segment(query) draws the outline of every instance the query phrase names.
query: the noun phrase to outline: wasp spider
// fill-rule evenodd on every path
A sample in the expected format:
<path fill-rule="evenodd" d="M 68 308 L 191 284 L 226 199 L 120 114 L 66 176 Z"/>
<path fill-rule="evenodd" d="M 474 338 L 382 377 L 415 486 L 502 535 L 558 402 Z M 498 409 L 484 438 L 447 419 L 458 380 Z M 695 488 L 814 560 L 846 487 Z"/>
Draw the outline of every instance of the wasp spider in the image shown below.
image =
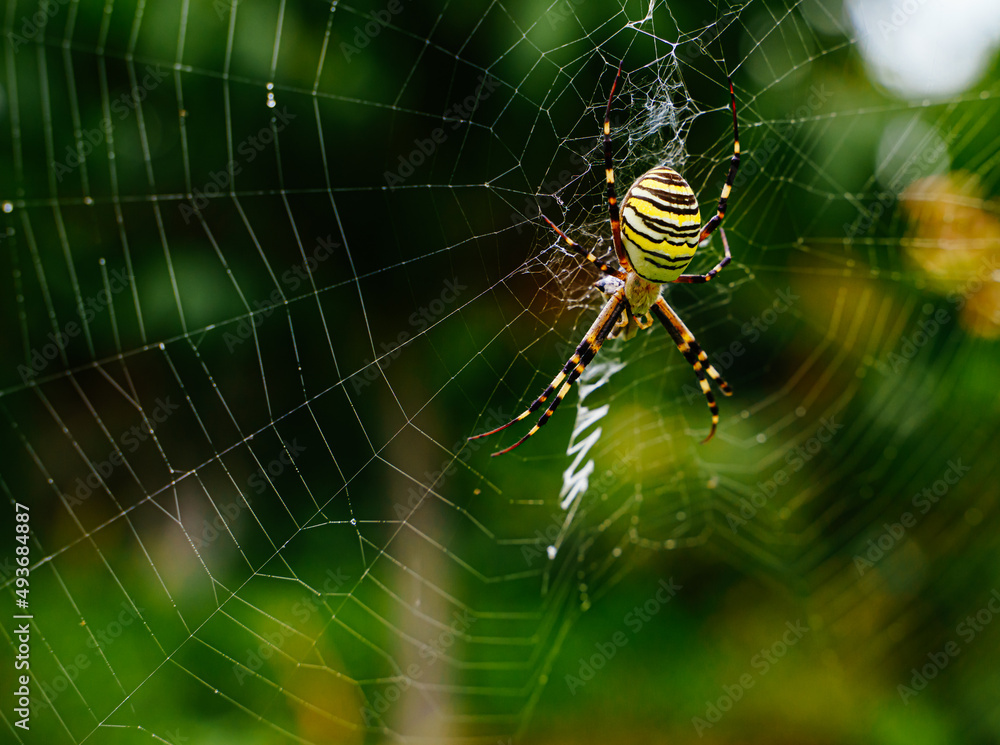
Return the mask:
<path fill-rule="evenodd" d="M 711 378 L 725 395 L 732 395 L 732 390 L 713 366 L 687 327 L 662 296 L 665 283 L 706 283 L 732 260 L 724 229 L 720 231 L 725 256 L 707 274 L 683 274 L 698 248 L 721 224 L 740 161 L 740 150 L 735 97 L 731 79 L 729 83 L 735 143 L 729 171 L 715 214 L 702 226 L 696 194 L 683 177 L 671 168 L 664 166 L 655 167 L 639 177 L 626 193 L 620 212 L 616 195 L 610 132 L 610 109 L 621 70 L 620 66 L 610 93 L 603 126 L 608 205 L 614 246 L 620 270 L 613 268 L 576 243 L 546 217 L 546 221 L 565 243 L 598 267 L 606 276 L 595 285 L 610 298 L 567 363 L 538 398 L 521 414 L 507 424 L 469 439 L 492 435 L 529 416 L 555 393 L 555 397 L 530 431 L 514 444 L 492 455 L 502 455 L 521 445 L 547 422 L 571 387 L 613 332 L 624 332 L 627 339 L 638 329 L 649 328 L 653 322 L 650 314 L 659 320 L 692 367 L 707 401 L 712 417 L 711 430 L 703 442 L 712 439 L 719 420 L 718 407 L 705 375 Z"/>

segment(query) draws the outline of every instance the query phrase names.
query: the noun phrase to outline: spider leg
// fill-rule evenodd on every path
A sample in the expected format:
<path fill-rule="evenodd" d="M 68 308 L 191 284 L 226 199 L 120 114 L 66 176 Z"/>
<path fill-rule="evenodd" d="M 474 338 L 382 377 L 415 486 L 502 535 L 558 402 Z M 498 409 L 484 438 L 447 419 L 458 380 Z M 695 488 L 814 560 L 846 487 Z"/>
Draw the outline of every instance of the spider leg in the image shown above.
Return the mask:
<path fill-rule="evenodd" d="M 722 240 L 724 252 L 724 256 L 716 266 L 707 273 L 696 275 L 682 274 L 673 281 L 676 283 L 704 283 L 709 281 L 715 277 L 731 260 L 731 255 L 730 250 L 724 229 L 720 227 L 719 230 Z"/>
<path fill-rule="evenodd" d="M 690 352 L 694 356 L 689 360 L 696 369 L 703 367 L 708 376 L 715 382 L 726 396 L 731 396 L 733 392 L 731 388 L 709 361 L 707 356 L 690 331 L 669 304 L 661 297 L 650 311 L 663 322 L 669 321 L 668 332 L 672 328 L 677 331 L 683 344 L 678 341 L 678 348 L 686 357 Z M 676 342 L 678 337 L 671 333 Z"/>
<path fill-rule="evenodd" d="M 621 315 L 610 333 L 608 338 L 615 338 L 626 329 L 629 323 L 629 312 L 626 308 L 626 312 Z"/>
<path fill-rule="evenodd" d="M 611 338 L 619 337 L 626 341 L 631 340 L 639 331 L 652 327 L 653 321 L 649 313 L 639 317 L 635 316 L 629 307 L 619 320 L 619 322 L 612 331 Z"/>
<path fill-rule="evenodd" d="M 732 389 L 708 360 L 707 356 L 687 327 L 673 309 L 672 309 L 661 296 L 650 310 L 662 323 L 680 351 L 691 365 L 700 384 L 701 389 L 707 400 L 712 417 L 711 431 L 702 443 L 706 443 L 714 436 L 719 419 L 719 410 L 706 378 L 705 373 L 717 384 L 725 396 L 732 396 Z"/>
<path fill-rule="evenodd" d="M 548 218 L 544 215 L 541 216 L 549 225 L 569 246 L 575 250 L 587 260 L 597 266 L 598 269 L 608 275 L 623 280 L 626 278 L 625 274 L 621 271 L 611 267 L 606 263 L 597 258 L 593 253 L 588 251 L 571 239 Z"/>
<path fill-rule="evenodd" d="M 609 207 L 609 216 L 611 224 L 613 241 L 619 265 L 623 271 L 629 272 L 632 268 L 627 256 L 621 237 L 620 210 L 617 200 L 613 167 L 613 150 L 610 132 L 610 110 L 616 86 L 621 74 L 623 62 L 621 63 L 616 74 L 610 93 L 603 124 L 603 134 L 607 191 L 607 199 Z"/>
<path fill-rule="evenodd" d="M 627 307 L 609 334 L 609 338 L 616 339 L 620 338 L 627 341 L 635 335 L 635 325 L 634 318 L 631 314 L 630 309 Z"/>
<path fill-rule="evenodd" d="M 511 446 L 492 454 L 494 457 L 509 452 L 523 443 L 543 426 L 552 415 L 575 381 L 583 372 L 596 355 L 614 327 L 627 304 L 624 298 L 624 287 L 621 287 L 609 300 L 600 313 L 575 351 L 560 372 L 543 392 L 525 411 L 509 422 L 491 431 L 470 437 L 470 440 L 485 437 L 496 433 L 527 417 L 536 410 L 558 389 L 556 396 L 530 431 Z"/>
<path fill-rule="evenodd" d="M 730 168 L 718 205 L 716 214 L 703 226 L 698 240 L 699 244 L 707 238 L 721 223 L 724 217 L 728 200 L 740 163 L 740 150 L 735 96 L 732 81 L 730 76 L 729 83 L 734 130 L 734 153 L 731 160 Z"/>

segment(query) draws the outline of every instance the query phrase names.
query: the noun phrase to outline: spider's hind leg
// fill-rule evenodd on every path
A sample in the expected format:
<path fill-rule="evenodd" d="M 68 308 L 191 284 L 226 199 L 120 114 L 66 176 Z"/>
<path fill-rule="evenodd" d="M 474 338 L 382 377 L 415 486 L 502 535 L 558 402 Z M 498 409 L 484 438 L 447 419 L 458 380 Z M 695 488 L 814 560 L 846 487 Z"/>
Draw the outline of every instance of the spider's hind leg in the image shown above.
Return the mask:
<path fill-rule="evenodd" d="M 705 396 L 712 418 L 710 432 L 703 442 L 707 442 L 714 436 L 719 420 L 719 409 L 706 379 L 706 375 L 714 381 L 724 395 L 731 397 L 733 390 L 709 361 L 707 356 L 687 327 L 676 313 L 663 298 L 659 298 L 651 310 L 664 326 L 680 351 L 691 366 L 698 380 L 702 391 Z"/>

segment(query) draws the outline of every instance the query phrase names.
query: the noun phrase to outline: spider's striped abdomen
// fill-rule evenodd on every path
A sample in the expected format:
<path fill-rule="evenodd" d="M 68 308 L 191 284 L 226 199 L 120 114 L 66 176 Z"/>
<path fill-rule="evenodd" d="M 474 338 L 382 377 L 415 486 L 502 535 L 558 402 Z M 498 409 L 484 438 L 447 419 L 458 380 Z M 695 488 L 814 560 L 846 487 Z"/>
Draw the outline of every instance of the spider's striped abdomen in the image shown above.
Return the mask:
<path fill-rule="evenodd" d="M 668 167 L 658 167 L 645 172 L 629 189 L 622 204 L 621 213 L 621 239 L 635 273 L 648 280 L 657 283 L 671 282 L 681 274 L 693 258 L 698 242 L 701 226 L 700 213 L 696 196 L 688 183 L 675 171 Z"/>

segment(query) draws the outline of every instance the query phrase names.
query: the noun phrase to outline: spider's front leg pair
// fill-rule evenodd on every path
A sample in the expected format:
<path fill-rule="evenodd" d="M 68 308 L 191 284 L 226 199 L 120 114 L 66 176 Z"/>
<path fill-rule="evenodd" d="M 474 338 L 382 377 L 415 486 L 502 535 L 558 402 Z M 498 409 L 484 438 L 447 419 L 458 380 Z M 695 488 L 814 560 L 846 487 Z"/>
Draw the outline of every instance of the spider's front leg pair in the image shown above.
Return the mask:
<path fill-rule="evenodd" d="M 573 354 L 566 363 L 560 372 L 538 398 L 521 414 L 509 422 L 491 431 L 468 438 L 477 439 L 497 433 L 533 414 L 555 392 L 555 397 L 529 432 L 511 446 L 492 454 L 494 457 L 508 452 L 519 446 L 546 424 L 575 381 L 583 372 L 588 364 L 596 355 L 616 325 L 627 306 L 624 283 L 619 280 L 619 287 L 612 295 Z"/>
<path fill-rule="evenodd" d="M 494 457 L 511 451 L 523 443 L 545 425 L 572 386 L 599 351 L 608 337 L 615 331 L 627 330 L 634 323 L 637 328 L 632 331 L 648 328 L 653 324 L 649 314 L 661 321 L 680 351 L 691 365 L 699 381 L 712 415 L 711 431 L 703 442 L 710 440 L 714 434 L 719 420 L 718 406 L 706 379 L 706 373 L 728 397 L 733 391 L 709 361 L 706 354 L 674 310 L 659 296 L 642 319 L 634 317 L 626 295 L 627 274 L 611 267 L 575 242 L 546 217 L 546 221 L 568 245 L 605 274 L 594 286 L 610 298 L 581 342 L 560 372 L 543 392 L 525 411 L 509 422 L 493 430 L 468 438 L 477 439 L 497 433 L 531 415 L 555 393 L 555 397 L 529 432 L 511 446 L 492 454 Z M 723 237 L 726 258 L 706 276 L 705 281 L 709 281 L 731 258 L 724 232 L 720 231 Z"/>

